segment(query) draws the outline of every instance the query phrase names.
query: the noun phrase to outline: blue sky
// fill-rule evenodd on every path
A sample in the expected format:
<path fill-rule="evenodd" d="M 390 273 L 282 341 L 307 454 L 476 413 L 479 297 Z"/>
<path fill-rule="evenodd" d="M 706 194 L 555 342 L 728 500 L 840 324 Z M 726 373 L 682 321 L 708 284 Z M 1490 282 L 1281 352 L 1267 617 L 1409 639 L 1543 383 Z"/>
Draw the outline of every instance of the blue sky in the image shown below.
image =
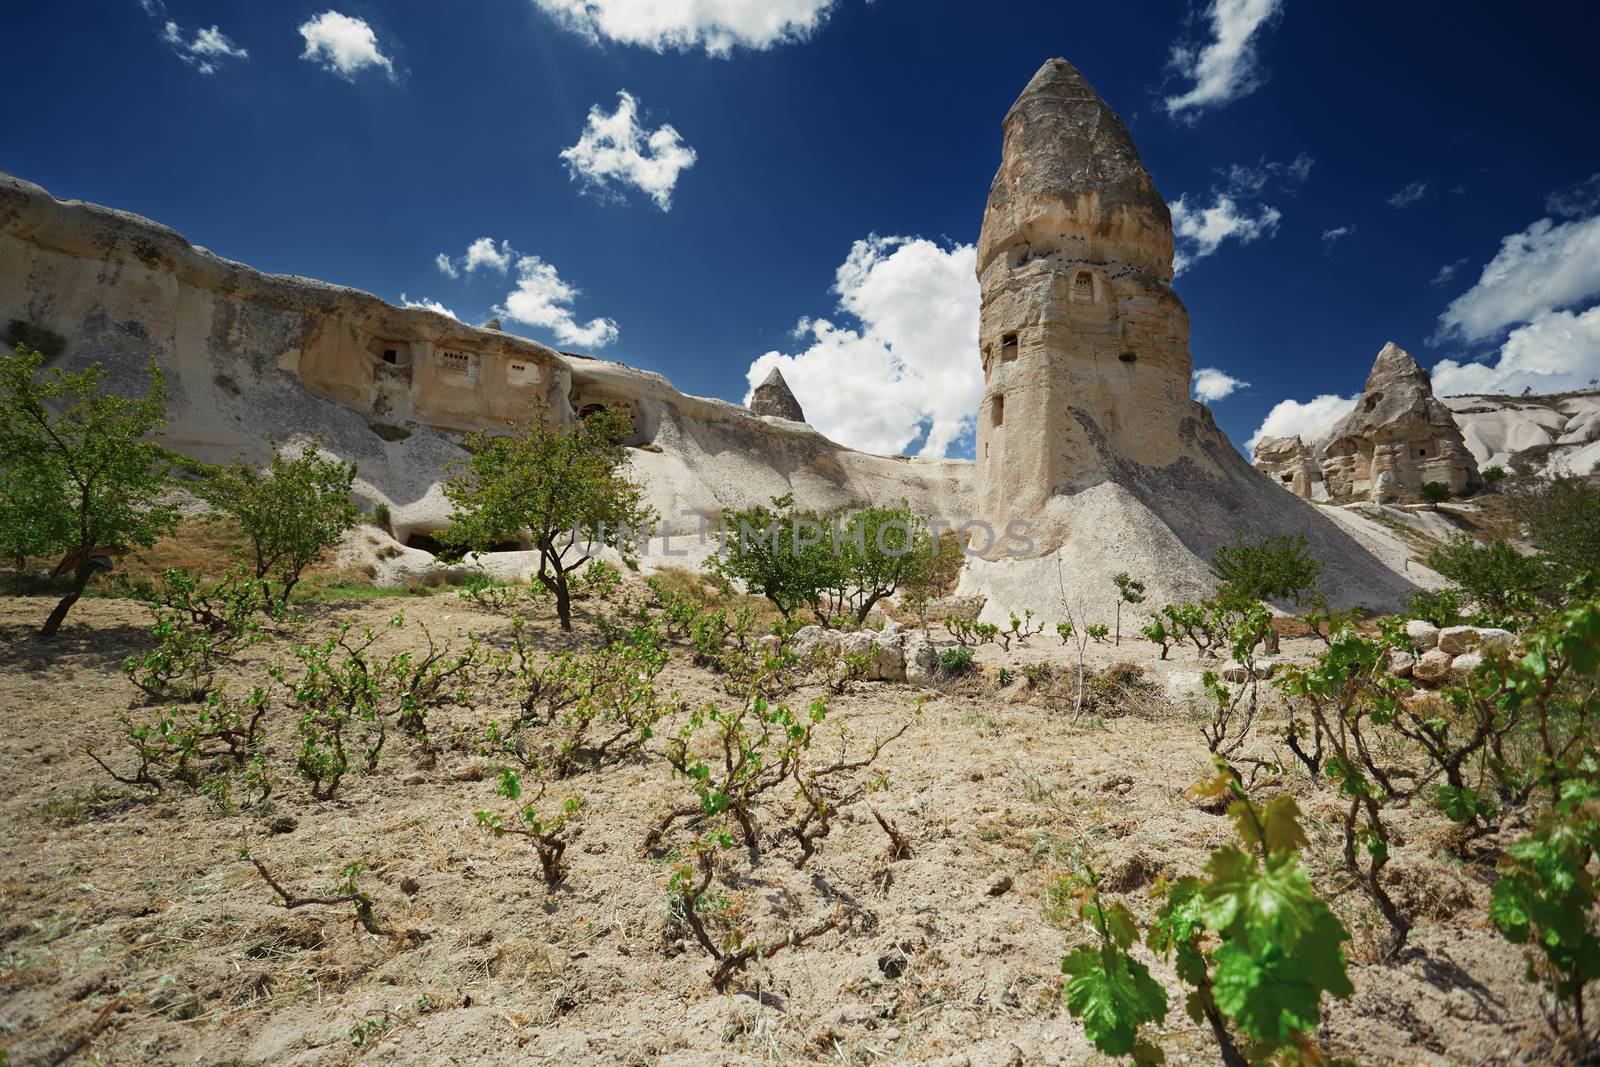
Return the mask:
<path fill-rule="evenodd" d="M 1177 208 L 1185 267 L 1175 285 L 1191 312 L 1194 367 L 1220 371 L 1202 383 L 1219 423 L 1241 447 L 1259 429 L 1310 432 L 1338 413 L 1387 339 L 1402 343 L 1452 391 L 1577 388 L 1600 373 L 1600 154 L 1592 60 L 1600 6 L 1574 2 L 1411 4 L 1277 0 L 950 3 L 939 0 L 437 0 L 237 3 L 214 0 L 63 0 L 6 6 L 8 72 L 25 99 L 0 125 L 0 167 L 54 192 L 142 213 L 233 260 L 444 306 L 473 323 L 501 310 L 512 331 L 664 373 L 686 392 L 743 400 L 750 374 L 781 365 L 818 428 L 858 447 L 970 455 L 977 362 L 971 255 L 1008 105 L 1045 58 L 1070 58 L 1128 123 L 1160 190 Z"/>

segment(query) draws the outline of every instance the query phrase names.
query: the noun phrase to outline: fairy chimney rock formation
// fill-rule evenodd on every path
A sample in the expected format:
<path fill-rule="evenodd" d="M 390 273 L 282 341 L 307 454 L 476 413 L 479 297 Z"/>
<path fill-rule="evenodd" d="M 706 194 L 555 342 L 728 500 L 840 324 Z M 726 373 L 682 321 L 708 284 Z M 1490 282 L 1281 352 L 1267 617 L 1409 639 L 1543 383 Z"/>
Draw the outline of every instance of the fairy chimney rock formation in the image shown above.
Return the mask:
<path fill-rule="evenodd" d="M 777 417 L 797 422 L 806 422 L 803 411 L 778 368 L 774 367 L 753 393 L 749 407 L 755 415 Z"/>
<path fill-rule="evenodd" d="M 1313 500 L 1327 500 L 1329 495 L 1315 451 L 1299 435 L 1283 437 L 1264 436 L 1258 439 L 1253 451 L 1254 465 L 1296 495 Z"/>
<path fill-rule="evenodd" d="M 1320 467 L 1332 497 L 1367 496 L 1376 503 L 1419 499 L 1424 483 L 1443 482 L 1457 495 L 1477 490 L 1482 484 L 1481 474 L 1450 409 L 1433 395 L 1430 375 L 1405 351 L 1391 341 L 1380 352 L 1354 410 L 1332 428 L 1320 450 Z"/>
<path fill-rule="evenodd" d="M 992 524 L 1037 514 L 1055 495 L 1102 481 L 1119 460 L 1165 468 L 1194 446 L 1193 424 L 1210 420 L 1189 397 L 1188 317 L 1171 287 L 1174 244 L 1170 214 L 1123 123 L 1070 62 L 1053 58 L 1037 71 L 1004 119 L 1001 162 L 989 193 L 977 249 L 977 271 L 982 293 L 980 343 L 985 383 L 976 441 L 980 515 Z"/>

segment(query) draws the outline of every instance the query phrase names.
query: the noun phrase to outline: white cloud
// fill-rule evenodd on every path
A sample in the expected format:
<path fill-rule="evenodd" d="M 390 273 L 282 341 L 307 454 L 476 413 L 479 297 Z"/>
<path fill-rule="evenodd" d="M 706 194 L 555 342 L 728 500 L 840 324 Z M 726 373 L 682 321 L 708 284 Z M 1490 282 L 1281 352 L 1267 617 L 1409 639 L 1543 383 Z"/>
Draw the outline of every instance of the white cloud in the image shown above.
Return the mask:
<path fill-rule="evenodd" d="M 1246 450 L 1253 452 L 1256 445 L 1263 437 L 1279 437 L 1298 436 L 1308 443 L 1316 442 L 1329 432 L 1354 406 L 1358 397 L 1344 397 L 1325 393 L 1305 402 L 1287 399 L 1274 406 L 1256 431 L 1245 443 Z"/>
<path fill-rule="evenodd" d="M 1214 253 L 1224 241 L 1231 239 L 1246 244 L 1275 233 L 1282 214 L 1276 209 L 1264 204 L 1252 213 L 1248 208 L 1242 210 L 1231 196 L 1217 195 L 1212 206 L 1191 206 L 1184 195 L 1170 205 L 1175 238 L 1174 273 L 1179 275 L 1199 260 Z"/>
<path fill-rule="evenodd" d="M 1302 152 L 1288 163 L 1270 161 L 1263 157 L 1255 164 L 1233 164 L 1225 171 L 1218 170 L 1226 179 L 1227 191 L 1233 194 L 1248 197 L 1259 196 L 1274 178 L 1289 179 L 1283 183 L 1286 188 L 1291 188 L 1293 183 L 1303 183 L 1308 179 L 1315 160 L 1308 153 Z"/>
<path fill-rule="evenodd" d="M 770 350 L 752 363 L 746 375 L 751 391 L 776 366 L 781 370 L 815 429 L 840 442 L 866 451 L 893 454 L 902 452 L 926 431 L 920 455 L 942 457 L 971 428 L 984 383 L 978 354 L 979 302 L 974 245 L 943 247 L 926 239 L 873 236 L 855 242 L 845 263 L 838 268 L 834 287 L 840 312 L 856 320 L 855 329 L 824 319 L 801 319 L 795 336 L 810 339 L 810 346 L 793 356 Z"/>
<path fill-rule="evenodd" d="M 1449 283 L 1468 261 L 1465 257 L 1442 266 L 1431 281 L 1431 285 L 1441 286 Z"/>
<path fill-rule="evenodd" d="M 1402 209 L 1422 199 L 1426 194 L 1429 183 L 1425 180 L 1419 180 L 1411 183 L 1403 189 L 1387 198 L 1386 203 L 1393 208 Z"/>
<path fill-rule="evenodd" d="M 1515 324 L 1531 321 L 1549 311 L 1576 306 L 1600 296 L 1600 216 L 1558 223 L 1549 218 L 1540 219 L 1523 231 L 1505 237 L 1497 254 L 1485 267 L 1473 287 L 1450 303 L 1439 319 L 1438 337 L 1457 336 L 1467 341 L 1486 339 Z"/>
<path fill-rule="evenodd" d="M 609 344 L 617 338 L 619 331 L 616 322 L 605 318 L 594 318 L 584 325 L 577 322 L 569 306 L 579 294 L 578 290 L 560 278 L 555 267 L 536 256 L 522 255 L 516 262 L 517 286 L 495 310 L 500 317 L 550 331 L 561 344 L 587 348 L 598 348 Z"/>
<path fill-rule="evenodd" d="M 140 5 L 145 14 L 152 18 L 159 18 L 165 15 L 166 9 L 163 0 L 139 0 Z"/>
<path fill-rule="evenodd" d="M 1249 383 L 1236 378 L 1217 368 L 1201 368 L 1193 372 L 1192 383 L 1195 398 L 1207 403 L 1226 398 L 1239 389 L 1249 387 Z"/>
<path fill-rule="evenodd" d="M 607 190 L 612 182 L 634 186 L 648 194 L 663 211 L 670 210 L 672 192 L 681 172 L 693 166 L 697 157 L 695 151 L 684 143 L 674 127 L 665 124 L 652 131 L 645 130 L 638 121 L 638 102 L 630 93 L 621 90 L 616 110 L 608 116 L 598 104 L 590 109 L 585 129 L 578 142 L 560 153 L 574 180 L 601 191 Z"/>
<path fill-rule="evenodd" d="M 1172 45 L 1170 66 L 1195 83 L 1185 92 L 1165 99 L 1164 107 L 1171 116 L 1178 117 L 1224 104 L 1253 92 L 1263 80 L 1258 64 L 1254 39 L 1259 30 L 1281 12 L 1283 0 L 1214 0 L 1206 12 L 1212 38 L 1202 46 L 1188 40 L 1181 40 Z"/>
<path fill-rule="evenodd" d="M 836 0 L 533 0 L 534 4 L 569 29 L 596 43 L 603 39 L 619 43 L 646 47 L 659 52 L 669 49 L 688 51 L 701 48 L 713 56 L 728 56 L 736 46 L 762 51 L 775 45 L 807 39 L 822 23 Z"/>
<path fill-rule="evenodd" d="M 1571 218 L 1587 217 L 1600 209 L 1600 173 L 1597 173 L 1567 190 L 1550 194 L 1546 202 L 1547 209 L 1551 214 Z"/>
<path fill-rule="evenodd" d="M 433 260 L 439 272 L 452 279 L 458 279 L 462 272 L 473 274 L 480 270 L 489 270 L 503 275 L 507 273 L 515 261 L 517 255 L 508 241 L 502 240 L 497 244 L 493 238 L 485 236 L 472 241 L 463 255 L 453 258 L 445 253 L 438 253 Z"/>
<path fill-rule="evenodd" d="M 1354 225 L 1345 225 L 1323 231 L 1321 239 L 1324 243 L 1331 245 L 1341 239 L 1349 235 L 1355 231 Z"/>
<path fill-rule="evenodd" d="M 413 301 L 403 292 L 401 298 L 402 307 L 425 309 L 441 314 L 460 321 L 458 315 L 453 311 L 439 302 L 425 298 Z"/>
<path fill-rule="evenodd" d="M 205 75 L 213 74 L 224 61 L 233 59 L 242 60 L 249 58 L 248 50 L 238 47 L 216 26 L 199 29 L 189 36 L 175 21 L 167 21 L 163 28 L 161 39 L 171 46 L 179 57 Z M 146 6 L 147 14 L 157 15 L 165 9 Z"/>
<path fill-rule="evenodd" d="M 390 78 L 394 76 L 392 60 L 380 51 L 374 30 L 364 20 L 329 10 L 306 21 L 298 29 L 306 44 L 301 58 L 318 64 L 328 71 L 348 80 L 353 80 L 355 74 L 366 68 L 381 68 Z"/>
<path fill-rule="evenodd" d="M 1432 369 L 1435 393 L 1442 395 L 1469 393 L 1519 394 L 1526 388 L 1541 394 L 1593 388 L 1594 379 L 1600 378 L 1600 305 L 1579 314 L 1571 311 L 1552 311 L 1539 314 L 1528 323 L 1511 331 L 1492 364 L 1443 360 Z"/>
<path fill-rule="evenodd" d="M 515 255 L 508 241 L 502 240 L 498 248 L 492 238 L 486 236 L 478 239 L 470 244 L 464 259 L 463 267 L 466 272 L 472 273 L 480 269 L 490 269 L 502 274 L 508 271 Z"/>

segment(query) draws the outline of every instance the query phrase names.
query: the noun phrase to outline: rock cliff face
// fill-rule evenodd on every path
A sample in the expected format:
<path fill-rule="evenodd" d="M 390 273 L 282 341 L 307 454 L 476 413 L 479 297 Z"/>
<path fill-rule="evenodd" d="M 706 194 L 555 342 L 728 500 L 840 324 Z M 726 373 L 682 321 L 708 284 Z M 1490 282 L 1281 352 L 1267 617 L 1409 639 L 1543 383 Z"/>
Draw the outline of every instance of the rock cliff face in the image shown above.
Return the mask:
<path fill-rule="evenodd" d="M 1284 533 L 1303 533 L 1325 565 L 1324 582 L 1333 601 L 1379 605 L 1393 602 L 1431 574 L 1410 564 L 1405 549 L 1368 530 L 1335 525 L 1313 507 L 1287 498 L 1238 454 L 1203 407 L 1189 397 L 1188 313 L 1171 287 L 1173 240 L 1170 215 L 1123 124 L 1070 62 L 1057 58 L 1040 67 L 1004 119 L 1000 162 L 983 218 L 976 263 L 982 295 L 980 346 L 986 384 L 977 426 L 978 514 L 996 535 L 990 552 L 968 564 L 959 592 L 989 596 L 985 617 L 1003 619 L 1012 608 L 1032 607 L 1058 619 L 1065 608 L 1081 606 L 1096 618 L 1111 606 L 1111 576 L 1125 569 L 1148 583 L 1152 603 L 1201 597 L 1215 587 L 1207 563 L 1222 545 Z M 1026 543 L 1003 532 L 1014 523 Z"/>
<path fill-rule="evenodd" d="M 774 367 L 763 381 L 753 392 L 749 406 L 751 411 L 757 415 L 776 417 L 798 422 L 805 422 L 804 412 L 778 368 Z"/>
<path fill-rule="evenodd" d="M 494 328 L 475 328 L 429 310 L 396 308 L 365 292 L 301 278 L 266 275 L 195 247 L 173 230 L 137 216 L 81 202 L 58 201 L 36 185 L 0 173 L 0 333 L 68 366 L 104 362 L 113 388 L 138 389 L 146 361 L 154 354 L 169 380 L 168 446 L 203 460 L 261 459 L 270 439 L 288 443 L 321 434 L 324 449 L 358 463 L 357 491 L 366 504 L 389 503 L 400 539 L 441 528 L 449 511 L 439 487 L 448 461 L 462 457 L 461 434 L 525 416 L 536 400 L 567 423 L 595 404 L 621 405 L 633 421 L 631 465 L 671 533 L 692 535 L 701 529 L 699 515 L 755 504 L 789 491 L 815 508 L 907 498 L 925 514 L 970 514 L 971 463 L 882 457 L 853 452 L 802 425 L 761 419 L 736 403 L 681 395 L 663 378 L 619 363 L 571 356 Z"/>
<path fill-rule="evenodd" d="M 1364 495 L 1379 503 L 1419 499 L 1423 483 L 1442 482 L 1458 495 L 1482 488 L 1481 475 L 1449 408 L 1433 396 L 1430 375 L 1407 353 L 1391 341 L 1380 352 L 1354 410 L 1333 428 L 1320 450 L 1321 469 L 1331 497 Z"/>

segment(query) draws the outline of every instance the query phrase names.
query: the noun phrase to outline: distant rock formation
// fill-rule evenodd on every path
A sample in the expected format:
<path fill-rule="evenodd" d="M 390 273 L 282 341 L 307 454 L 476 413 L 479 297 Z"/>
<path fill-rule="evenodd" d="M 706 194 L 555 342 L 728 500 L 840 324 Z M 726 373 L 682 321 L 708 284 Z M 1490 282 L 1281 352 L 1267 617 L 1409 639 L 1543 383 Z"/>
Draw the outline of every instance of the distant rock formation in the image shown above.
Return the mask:
<path fill-rule="evenodd" d="M 1482 471 L 1496 466 L 1510 474 L 1559 474 L 1588 475 L 1600 472 L 1600 391 L 1590 391 L 1542 396 L 1469 395 L 1446 397 L 1442 401 L 1452 412 L 1467 445 Z"/>
<path fill-rule="evenodd" d="M 1261 437 L 1254 448 L 1254 465 L 1302 498 L 1320 501 L 1328 500 L 1328 490 L 1313 447 L 1297 435 L 1285 437 Z"/>
<path fill-rule="evenodd" d="M 1307 444 L 1296 438 L 1263 438 L 1256 444 L 1253 464 L 1300 497 L 1318 500 L 1360 497 L 1379 503 L 1418 502 L 1424 483 L 1445 483 L 1454 495 L 1468 494 L 1483 487 L 1478 466 L 1449 407 L 1433 395 L 1430 375 L 1403 349 L 1391 341 L 1381 349 L 1354 409 L 1320 440 Z"/>
<path fill-rule="evenodd" d="M 796 422 L 806 422 L 803 411 L 777 366 L 773 367 L 769 374 L 753 392 L 749 407 L 755 415 L 777 417 Z"/>

